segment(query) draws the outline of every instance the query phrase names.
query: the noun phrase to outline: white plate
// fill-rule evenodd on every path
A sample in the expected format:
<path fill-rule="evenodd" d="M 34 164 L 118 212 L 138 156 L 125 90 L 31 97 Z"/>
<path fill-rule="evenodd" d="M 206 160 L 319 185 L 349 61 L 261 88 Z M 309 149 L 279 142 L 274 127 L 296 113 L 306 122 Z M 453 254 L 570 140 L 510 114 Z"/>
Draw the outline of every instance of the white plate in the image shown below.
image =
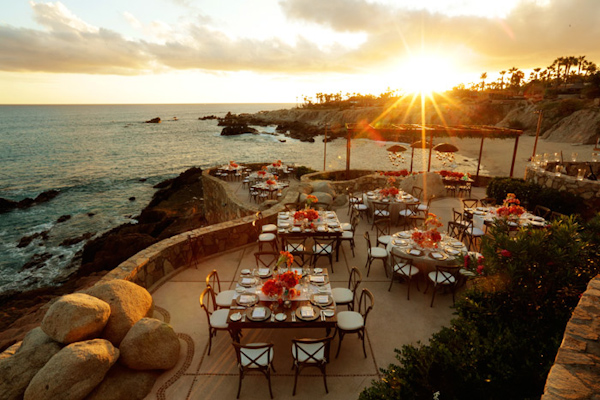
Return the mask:
<path fill-rule="evenodd" d="M 301 228 L 299 227 L 293 227 L 292 230 L 292 232 L 301 232 Z"/>
<path fill-rule="evenodd" d="M 323 269 L 321 268 L 314 268 L 314 272 L 315 274 L 319 274 L 323 272 Z"/>
<path fill-rule="evenodd" d="M 335 313 L 334 310 L 331 310 L 327 309 L 329 310 L 324 310 L 323 313 L 326 317 L 333 317 Z"/>
<path fill-rule="evenodd" d="M 280 222 L 279 225 L 279 227 L 284 228 L 286 228 L 290 226 L 291 225 L 287 222 Z"/>
<path fill-rule="evenodd" d="M 250 274 L 251 271 L 248 269 L 242 269 L 241 272 L 241 274 L 245 275 Z"/>
<path fill-rule="evenodd" d="M 288 316 L 284 313 L 279 313 L 275 315 L 275 319 L 278 321 L 284 321 L 287 317 Z"/>
<path fill-rule="evenodd" d="M 237 312 L 237 313 L 230 315 L 230 320 L 235 322 L 240 320 L 242 316 L 241 317 L 241 313 Z"/>
<path fill-rule="evenodd" d="M 241 293 L 245 291 L 247 289 L 243 287 L 238 287 L 235 289 L 237 293 Z"/>

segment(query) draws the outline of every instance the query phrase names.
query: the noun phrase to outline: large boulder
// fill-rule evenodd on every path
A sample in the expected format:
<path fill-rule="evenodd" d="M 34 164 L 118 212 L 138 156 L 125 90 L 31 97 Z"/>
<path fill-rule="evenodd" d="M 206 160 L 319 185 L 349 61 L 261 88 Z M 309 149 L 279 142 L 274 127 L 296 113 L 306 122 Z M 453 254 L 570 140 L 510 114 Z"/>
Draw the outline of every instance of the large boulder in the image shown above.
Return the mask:
<path fill-rule="evenodd" d="M 109 341 L 118 347 L 130 328 L 141 319 L 147 316 L 151 316 L 153 312 L 153 301 L 152 297 L 147 290 L 140 286 L 128 281 L 122 280 L 112 280 L 105 283 L 98 284 L 87 290 L 88 294 L 98 298 L 110 304 L 111 314 L 101 336 Z"/>
<path fill-rule="evenodd" d="M 86 400 L 143 400 L 151 390 L 156 380 L 160 374 L 158 371 L 134 371 L 123 366 L 116 362 L 106 375 L 104 379 L 86 398 Z"/>
<path fill-rule="evenodd" d="M 427 201 L 431 196 L 440 197 L 444 196 L 446 192 L 441 175 L 433 172 L 422 173 L 408 176 L 401 182 L 400 187 L 406 192 L 411 193 L 414 186 L 419 187 L 423 189 L 423 197 L 420 201 Z"/>
<path fill-rule="evenodd" d="M 328 181 L 318 181 L 313 183 L 312 182 L 313 192 L 321 192 L 330 194 L 333 198 L 334 196 L 335 198 L 336 192 Z"/>
<path fill-rule="evenodd" d="M 54 341 L 38 327 L 30 331 L 25 337 L 22 344 L 12 356 L 0 360 L 0 392 L 2 400 L 11 400 L 22 399 L 26 389 L 32 379 L 53 356 L 59 352 L 62 348 L 60 344 Z"/>
<path fill-rule="evenodd" d="M 65 347 L 52 357 L 46 364 L 33 378 L 25 391 L 24 400 L 36 400 L 40 399 L 51 400 L 80 400 L 85 398 L 104 378 L 106 374 L 119 357 L 119 349 L 115 348 L 109 341 L 102 339 L 95 339 L 91 340 L 73 343 Z"/>
<path fill-rule="evenodd" d="M 179 340 L 172 327 L 166 323 L 152 318 L 143 318 L 134 325 L 129 331 L 121 343 L 120 347 L 121 357 L 119 362 L 131 369 L 138 370 L 169 369 L 175 366 L 179 358 L 180 346 Z"/>
<path fill-rule="evenodd" d="M 53 339 L 61 343 L 66 344 L 98 337 L 107 323 L 110 315 L 111 309 L 109 304 L 95 297 L 82 293 L 76 293 L 63 296 L 53 303 L 48 310 L 43 319 L 41 325 L 42 330 Z"/>
<path fill-rule="evenodd" d="M 336 208 L 344 206 L 348 201 L 348 195 L 346 194 L 341 194 L 334 198 L 332 205 L 332 206 Z"/>

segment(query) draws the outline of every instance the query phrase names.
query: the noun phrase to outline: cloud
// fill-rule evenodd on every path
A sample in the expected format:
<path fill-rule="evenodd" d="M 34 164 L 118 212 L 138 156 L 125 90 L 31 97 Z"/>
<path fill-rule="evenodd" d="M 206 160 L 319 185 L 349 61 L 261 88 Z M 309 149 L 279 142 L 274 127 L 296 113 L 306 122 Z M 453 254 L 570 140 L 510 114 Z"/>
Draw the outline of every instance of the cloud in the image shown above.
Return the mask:
<path fill-rule="evenodd" d="M 422 46 L 434 52 L 438 49 L 457 56 L 477 70 L 491 72 L 516 66 L 522 68 L 545 66 L 557 57 L 567 55 L 586 55 L 589 60 L 600 61 L 600 49 L 596 44 L 600 38 L 600 8 L 595 0 L 522 0 L 503 20 L 471 16 L 449 16 L 422 10 L 397 8 L 364 0 L 280 0 L 279 5 L 290 22 L 337 32 L 363 33 L 366 37 L 365 42 L 350 49 L 338 44 L 325 47 L 300 36 L 291 44 L 275 37 L 267 39 L 233 38 L 214 27 L 209 17 L 198 14 L 174 26 L 158 21 L 143 25 L 131 12 L 123 14 L 131 26 L 144 33 L 145 40 L 124 38 L 120 33 L 86 23 L 60 3 L 30 3 L 36 20 L 44 29 L 29 29 L 0 25 L 0 70 L 132 75 L 167 69 L 217 71 L 249 71 L 303 74 L 326 72 L 362 72 L 419 51 Z"/>

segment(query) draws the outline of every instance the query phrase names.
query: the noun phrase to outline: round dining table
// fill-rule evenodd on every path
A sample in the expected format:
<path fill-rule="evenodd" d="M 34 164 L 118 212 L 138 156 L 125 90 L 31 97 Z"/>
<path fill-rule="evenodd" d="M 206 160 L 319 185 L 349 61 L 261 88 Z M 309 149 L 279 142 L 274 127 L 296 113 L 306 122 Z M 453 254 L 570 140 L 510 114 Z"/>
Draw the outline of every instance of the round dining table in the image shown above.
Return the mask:
<path fill-rule="evenodd" d="M 397 225 L 399 220 L 399 212 L 405 209 L 409 205 L 417 204 L 421 202 L 412 195 L 402 191 L 401 190 L 397 196 L 390 197 L 382 197 L 378 189 L 376 190 L 363 193 L 363 203 L 367 205 L 369 209 L 369 213 L 373 214 L 373 202 L 381 202 L 390 204 L 390 217 L 392 225 Z"/>

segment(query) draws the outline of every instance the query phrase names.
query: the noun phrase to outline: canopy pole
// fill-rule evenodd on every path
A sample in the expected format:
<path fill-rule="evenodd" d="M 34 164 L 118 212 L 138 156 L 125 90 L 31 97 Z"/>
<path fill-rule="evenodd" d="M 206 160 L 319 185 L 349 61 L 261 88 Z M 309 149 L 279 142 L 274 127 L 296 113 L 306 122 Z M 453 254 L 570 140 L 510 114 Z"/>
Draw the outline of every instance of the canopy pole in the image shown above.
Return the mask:
<path fill-rule="evenodd" d="M 347 133 L 346 154 L 346 180 L 350 180 L 350 167 L 351 147 L 351 133 L 352 129 L 348 128 L 347 129 Z"/>
<path fill-rule="evenodd" d="M 324 144 L 324 164 L 323 171 L 326 171 L 326 162 L 327 144 L 327 124 L 325 124 Z"/>
<path fill-rule="evenodd" d="M 475 181 L 478 186 L 479 183 L 479 176 L 481 161 L 482 157 L 482 153 L 484 141 L 485 136 L 482 136 L 481 139 L 479 154 L 477 169 Z"/>
<path fill-rule="evenodd" d="M 541 126 L 543 115 L 543 110 L 540 110 L 535 112 L 539 114 L 538 117 L 537 125 L 536 134 L 531 160 L 533 161 L 534 158 L 536 154 L 536 152 Z"/>
<path fill-rule="evenodd" d="M 432 158 L 433 144 L 433 129 L 430 133 L 430 143 L 429 154 L 428 167 L 427 171 L 430 172 L 431 162 Z"/>
<path fill-rule="evenodd" d="M 414 151 L 414 147 L 411 147 L 411 158 L 410 169 L 410 173 L 414 172 L 413 171 L 413 167 Z"/>
<path fill-rule="evenodd" d="M 510 176 L 512 179 L 513 175 L 516 158 L 519 140 L 519 136 L 516 136 L 515 139 L 515 143 L 513 152 L 513 156 L 511 165 Z"/>

